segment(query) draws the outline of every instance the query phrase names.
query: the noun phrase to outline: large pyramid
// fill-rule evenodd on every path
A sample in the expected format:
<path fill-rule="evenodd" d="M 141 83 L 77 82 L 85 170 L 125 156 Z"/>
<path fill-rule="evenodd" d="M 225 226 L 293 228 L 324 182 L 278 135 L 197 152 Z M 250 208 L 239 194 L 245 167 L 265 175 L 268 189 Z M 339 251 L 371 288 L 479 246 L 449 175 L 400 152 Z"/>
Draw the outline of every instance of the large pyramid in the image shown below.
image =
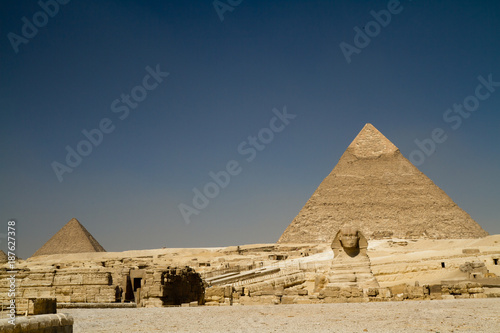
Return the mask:
<path fill-rule="evenodd" d="M 57 254 L 93 252 L 106 252 L 105 250 L 77 219 L 73 218 L 64 226 L 38 250 L 32 255 L 35 256 Z"/>
<path fill-rule="evenodd" d="M 278 243 L 317 243 L 330 242 L 338 229 L 346 223 L 355 223 L 368 238 L 378 238 L 390 236 L 398 238 L 479 238 L 489 235 L 443 191 L 401 154 L 398 148 L 371 124 L 366 124 L 346 150 L 333 170 L 323 181 L 279 239 Z"/>

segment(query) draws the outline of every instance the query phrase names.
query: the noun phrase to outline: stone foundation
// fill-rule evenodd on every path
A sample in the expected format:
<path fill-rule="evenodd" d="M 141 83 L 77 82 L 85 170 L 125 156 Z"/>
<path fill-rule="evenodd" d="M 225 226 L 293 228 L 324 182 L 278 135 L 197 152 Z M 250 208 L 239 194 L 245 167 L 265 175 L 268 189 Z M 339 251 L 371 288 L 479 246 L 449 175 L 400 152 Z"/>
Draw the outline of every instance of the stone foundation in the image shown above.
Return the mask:
<path fill-rule="evenodd" d="M 448 299 L 478 298 L 500 297 L 500 288 L 487 288 L 477 283 L 465 282 L 460 284 L 412 286 L 404 284 L 386 288 L 370 288 L 340 287 L 328 284 L 318 292 L 312 294 L 302 285 L 285 288 L 281 285 L 274 286 L 269 283 L 256 291 L 243 293 L 230 286 L 208 288 L 205 297 L 206 305 L 252 305 L 275 304 L 313 304 L 336 303 L 349 303 L 395 301 Z"/>

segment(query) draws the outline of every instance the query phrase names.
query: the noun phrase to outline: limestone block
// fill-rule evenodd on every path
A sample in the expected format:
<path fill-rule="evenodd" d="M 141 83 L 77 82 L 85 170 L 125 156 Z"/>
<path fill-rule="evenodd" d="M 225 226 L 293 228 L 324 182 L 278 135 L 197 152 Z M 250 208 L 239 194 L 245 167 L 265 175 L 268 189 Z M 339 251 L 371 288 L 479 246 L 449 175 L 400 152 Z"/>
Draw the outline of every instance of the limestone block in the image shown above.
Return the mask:
<path fill-rule="evenodd" d="M 317 303 L 312 299 L 310 299 L 306 297 L 297 297 L 295 300 L 295 304 L 312 304 Z"/>
<path fill-rule="evenodd" d="M 154 307 L 162 307 L 163 303 L 161 299 L 157 298 L 150 298 L 148 299 L 144 299 L 142 304 L 144 308 L 145 307 L 149 308 Z"/>
<path fill-rule="evenodd" d="M 57 313 L 56 299 L 54 298 L 38 298 L 34 300 L 33 313 L 34 315 L 47 314 Z"/>
<path fill-rule="evenodd" d="M 220 304 L 219 302 L 209 301 L 211 302 L 207 302 L 206 301 L 205 306 L 219 306 Z"/>
<path fill-rule="evenodd" d="M 223 298 L 219 296 L 208 296 L 208 298 L 206 297 L 205 299 L 210 302 L 220 302 Z"/>
<path fill-rule="evenodd" d="M 152 276 L 152 280 L 155 282 L 161 282 L 161 277 L 163 273 L 162 271 L 154 271 Z"/>
<path fill-rule="evenodd" d="M 275 296 L 263 296 L 255 297 L 244 296 L 240 297 L 240 304 L 243 305 L 249 305 L 268 304 L 275 304 Z"/>
<path fill-rule="evenodd" d="M 102 288 L 95 286 L 86 286 L 85 291 L 86 294 L 95 295 L 101 294 L 100 293 L 100 289 Z"/>
<path fill-rule="evenodd" d="M 69 303 L 70 301 L 70 296 L 60 295 L 56 295 L 57 303 Z"/>
<path fill-rule="evenodd" d="M 455 296 L 451 295 L 442 295 L 442 299 L 445 300 L 451 300 L 455 299 Z"/>
<path fill-rule="evenodd" d="M 367 292 L 367 296 L 374 297 L 376 297 L 379 293 L 379 292 L 377 288 L 369 288 Z"/>
<path fill-rule="evenodd" d="M 470 298 L 487 298 L 487 295 L 483 293 L 477 293 L 469 295 L 472 297 Z"/>
<path fill-rule="evenodd" d="M 298 295 L 300 296 L 304 296 L 308 295 L 308 290 L 306 289 L 300 289 L 302 290 L 298 290 Z M 305 302 L 304 304 L 306 304 Z"/>
<path fill-rule="evenodd" d="M 340 292 L 340 296 L 343 297 L 349 298 L 350 297 L 361 297 L 363 294 L 363 290 L 358 288 L 341 288 Z"/>
<path fill-rule="evenodd" d="M 468 283 L 467 283 L 466 287 L 469 288 L 478 288 L 483 286 L 479 283 L 475 282 L 470 282 Z"/>
<path fill-rule="evenodd" d="M 399 285 L 398 285 L 390 287 L 391 293 L 394 295 L 401 294 L 406 292 L 407 285 L 405 284 L 401 284 Z"/>
<path fill-rule="evenodd" d="M 411 299 L 423 299 L 425 294 L 424 293 L 424 288 L 422 287 L 408 286 L 407 288 L 408 298 Z"/>
<path fill-rule="evenodd" d="M 323 297 L 336 297 L 336 298 L 340 297 L 340 288 L 325 288 L 325 289 L 320 291 L 319 295 Z"/>
<path fill-rule="evenodd" d="M 38 289 L 38 293 L 37 297 L 40 298 L 53 298 L 55 297 L 55 293 L 53 288 L 47 288 L 45 289 Z"/>
<path fill-rule="evenodd" d="M 391 292 L 389 288 L 379 288 L 378 291 L 378 297 L 383 298 L 391 298 L 392 296 Z"/>
<path fill-rule="evenodd" d="M 58 285 L 82 285 L 83 283 L 83 276 L 79 274 L 57 274 L 54 276 L 54 280 L 53 284 L 57 286 Z"/>
<path fill-rule="evenodd" d="M 488 297 L 492 298 L 496 297 L 500 297 L 500 288 L 484 288 L 485 291 L 484 291 L 487 296 Z"/>
<path fill-rule="evenodd" d="M 71 293 L 75 294 L 83 294 L 87 292 L 87 288 L 84 286 L 73 286 L 68 288 L 72 289 L 71 290 Z"/>
<path fill-rule="evenodd" d="M 288 289 L 284 289 L 283 291 L 283 295 L 298 295 L 298 290 L 294 288 L 293 289 L 289 288 Z"/>
<path fill-rule="evenodd" d="M 270 286 L 266 286 L 261 289 L 261 295 L 274 295 L 275 291 L 273 286 L 269 285 Z"/>
<path fill-rule="evenodd" d="M 350 297 L 352 298 L 348 298 L 347 301 L 349 303 L 364 303 L 369 302 L 369 298 L 367 297 Z"/>
<path fill-rule="evenodd" d="M 150 287 L 147 292 L 148 292 L 149 297 L 159 297 L 163 296 L 162 293 L 162 289 L 160 285 L 158 284 L 157 284 Z"/>
<path fill-rule="evenodd" d="M 205 296 L 218 296 L 223 298 L 225 294 L 225 288 L 223 287 L 218 287 L 212 286 L 214 287 L 206 288 L 205 291 Z"/>
<path fill-rule="evenodd" d="M 29 273 L 22 276 L 21 277 L 18 273 L 17 279 L 20 286 L 27 286 L 25 287 L 34 286 L 50 286 L 52 283 L 54 277 L 54 273 L 50 272 L 51 273 Z"/>
<path fill-rule="evenodd" d="M 70 302 L 75 303 L 85 303 L 86 301 L 86 295 L 84 294 L 72 294 L 70 297 Z"/>
<path fill-rule="evenodd" d="M 281 297 L 281 304 L 295 304 L 295 299 L 298 297 L 296 296 L 285 295 Z"/>
<path fill-rule="evenodd" d="M 455 299 L 466 299 L 470 298 L 470 295 L 468 294 L 461 294 L 459 295 L 455 295 Z"/>
<path fill-rule="evenodd" d="M 324 303 L 345 303 L 347 302 L 347 298 L 343 297 L 325 297 L 323 300 Z"/>
<path fill-rule="evenodd" d="M 224 290 L 224 297 L 231 297 L 232 295 L 233 290 L 232 286 L 226 286 Z"/>
<path fill-rule="evenodd" d="M 65 287 L 56 287 L 55 289 L 55 293 L 59 295 L 70 296 L 68 295 L 72 294 L 72 288 L 68 286 L 63 286 Z"/>
<path fill-rule="evenodd" d="M 82 284 L 87 285 L 107 285 L 111 284 L 111 274 L 108 272 L 101 272 L 99 273 L 91 273 L 82 275 Z"/>
<path fill-rule="evenodd" d="M 108 296 L 114 299 L 116 296 L 116 291 L 114 286 L 104 286 L 100 288 L 100 290 L 99 295 L 106 296 Z"/>
<path fill-rule="evenodd" d="M 442 292 L 442 286 L 440 285 L 431 285 L 430 284 L 429 289 L 431 295 L 434 294 L 441 294 Z"/>
<path fill-rule="evenodd" d="M 98 303 L 110 303 L 115 301 L 115 297 L 114 296 L 96 295 L 95 298 L 95 302 Z M 149 300 L 151 300 L 150 298 Z"/>
<path fill-rule="evenodd" d="M 468 293 L 472 294 L 483 293 L 484 291 L 484 289 L 479 287 L 475 287 L 477 288 L 470 288 L 468 289 Z"/>

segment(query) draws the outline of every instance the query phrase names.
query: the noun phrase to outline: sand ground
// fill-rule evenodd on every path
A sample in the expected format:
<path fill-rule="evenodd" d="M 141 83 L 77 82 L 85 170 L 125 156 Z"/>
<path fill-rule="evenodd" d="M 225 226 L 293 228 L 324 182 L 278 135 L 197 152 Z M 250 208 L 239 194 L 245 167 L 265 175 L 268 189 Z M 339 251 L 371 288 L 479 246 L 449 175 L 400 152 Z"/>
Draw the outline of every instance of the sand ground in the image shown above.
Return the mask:
<path fill-rule="evenodd" d="M 59 311 L 71 314 L 75 320 L 74 333 L 93 332 L 244 332 L 385 332 L 500 332 L 500 299 L 489 299 L 479 299 L 391 302 L 345 304 L 280 305 L 209 307 L 190 307 L 119 309 L 65 309 Z"/>

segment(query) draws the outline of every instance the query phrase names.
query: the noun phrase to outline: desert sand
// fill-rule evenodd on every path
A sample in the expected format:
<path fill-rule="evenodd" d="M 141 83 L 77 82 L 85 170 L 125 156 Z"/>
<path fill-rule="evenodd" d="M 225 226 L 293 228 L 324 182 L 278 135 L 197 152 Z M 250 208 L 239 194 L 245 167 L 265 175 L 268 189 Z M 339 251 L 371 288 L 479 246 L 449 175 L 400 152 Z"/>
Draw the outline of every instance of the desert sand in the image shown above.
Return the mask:
<path fill-rule="evenodd" d="M 93 332 L 247 332 L 392 332 L 498 332 L 500 328 L 500 298 L 482 299 L 388 302 L 343 304 L 286 305 L 274 306 L 270 305 L 217 307 L 183 307 L 120 309 L 69 309 L 59 310 L 74 316 L 74 333 Z"/>

